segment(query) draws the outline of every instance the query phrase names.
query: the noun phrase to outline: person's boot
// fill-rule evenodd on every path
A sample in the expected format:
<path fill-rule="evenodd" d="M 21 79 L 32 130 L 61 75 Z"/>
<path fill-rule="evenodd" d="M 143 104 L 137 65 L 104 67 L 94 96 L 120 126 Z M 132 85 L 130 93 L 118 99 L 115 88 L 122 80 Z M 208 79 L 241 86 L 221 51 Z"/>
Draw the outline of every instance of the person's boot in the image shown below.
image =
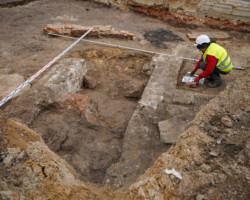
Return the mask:
<path fill-rule="evenodd" d="M 221 83 L 221 79 L 218 75 L 218 77 L 207 84 L 207 86 L 213 88 L 218 87 Z"/>
<path fill-rule="evenodd" d="M 208 80 L 206 81 L 213 81 L 214 80 L 212 76 L 210 75 L 204 79 Z"/>

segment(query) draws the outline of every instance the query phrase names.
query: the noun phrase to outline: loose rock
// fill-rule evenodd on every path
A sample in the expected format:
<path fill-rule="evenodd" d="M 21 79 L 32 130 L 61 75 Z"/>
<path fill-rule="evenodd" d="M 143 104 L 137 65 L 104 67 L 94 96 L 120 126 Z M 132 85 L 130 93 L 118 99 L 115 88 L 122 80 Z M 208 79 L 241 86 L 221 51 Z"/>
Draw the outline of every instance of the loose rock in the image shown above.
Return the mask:
<path fill-rule="evenodd" d="M 96 80 L 92 77 L 88 75 L 86 75 L 85 77 L 84 75 L 83 82 L 83 86 L 87 88 L 94 89 L 97 85 L 97 84 Z"/>
<path fill-rule="evenodd" d="M 230 118 L 227 116 L 221 118 L 221 123 L 227 127 L 231 128 L 232 126 L 233 128 L 233 123 L 231 119 L 232 118 Z"/>
<path fill-rule="evenodd" d="M 201 169 L 202 171 L 207 173 L 211 171 L 211 167 L 209 165 L 203 164 L 201 167 Z"/>
<path fill-rule="evenodd" d="M 22 151 L 22 152 L 18 154 L 17 159 L 17 161 L 21 162 L 21 161 L 25 160 L 26 156 L 26 155 L 25 151 Z"/>
<path fill-rule="evenodd" d="M 222 131 L 225 133 L 231 135 L 233 134 L 233 130 L 229 128 L 227 128 Z"/>
<path fill-rule="evenodd" d="M 200 194 L 199 193 L 196 197 L 196 200 L 204 200 L 204 195 Z"/>
<path fill-rule="evenodd" d="M 6 155 L 8 156 L 4 158 L 3 163 L 4 163 L 6 167 L 10 167 L 14 162 L 14 156 L 10 154 L 8 155 Z"/>

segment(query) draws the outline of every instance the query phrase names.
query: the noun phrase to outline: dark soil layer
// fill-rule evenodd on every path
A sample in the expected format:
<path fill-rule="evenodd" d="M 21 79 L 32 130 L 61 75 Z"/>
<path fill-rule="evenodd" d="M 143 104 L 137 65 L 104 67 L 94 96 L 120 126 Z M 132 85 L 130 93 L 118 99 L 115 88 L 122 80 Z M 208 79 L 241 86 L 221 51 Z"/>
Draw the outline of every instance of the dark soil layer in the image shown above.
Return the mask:
<path fill-rule="evenodd" d="M 155 47 L 160 48 L 167 49 L 168 48 L 167 44 L 164 42 L 176 42 L 183 41 L 183 39 L 179 36 L 173 33 L 172 32 L 172 31 L 161 29 L 158 29 L 154 30 L 150 30 L 145 32 L 144 36 L 146 40 L 150 41 L 152 45 L 157 46 Z"/>

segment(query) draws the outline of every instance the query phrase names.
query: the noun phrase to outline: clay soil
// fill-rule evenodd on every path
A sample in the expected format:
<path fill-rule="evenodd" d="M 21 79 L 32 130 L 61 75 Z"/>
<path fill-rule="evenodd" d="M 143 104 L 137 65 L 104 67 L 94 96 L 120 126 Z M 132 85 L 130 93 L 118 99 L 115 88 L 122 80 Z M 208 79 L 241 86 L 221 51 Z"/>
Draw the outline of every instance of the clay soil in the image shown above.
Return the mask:
<path fill-rule="evenodd" d="M 105 185 L 104 178 L 107 169 L 119 160 L 122 152 L 123 139 L 126 128 L 150 76 L 143 69 L 144 64 L 149 64 L 153 55 L 114 48 L 100 46 L 81 42 L 66 54 L 66 58 L 84 58 L 88 64 L 88 76 L 97 84 L 93 89 L 83 84 L 81 89 L 75 97 L 77 102 L 77 95 L 82 95 L 89 99 L 97 115 L 97 121 L 90 123 L 86 121 L 79 123 L 79 114 L 76 109 L 68 110 L 55 104 L 45 105 L 37 117 L 31 114 L 32 119 L 27 119 L 21 111 L 25 108 L 36 109 L 25 96 L 16 102 L 22 103 L 17 106 L 15 99 L 8 102 L 1 110 L 1 115 L 17 119 L 26 124 L 32 129 L 39 133 L 50 148 L 73 166 L 85 183 L 93 183 L 101 186 Z M 49 37 L 43 33 L 43 29 L 50 23 L 63 22 L 85 25 L 111 25 L 118 30 L 125 30 L 135 34 L 136 39 L 131 41 L 114 38 L 89 38 L 93 40 L 142 49 L 192 58 L 199 59 L 200 54 L 191 41 L 187 38 L 186 34 L 195 31 L 215 31 L 207 27 L 195 27 L 195 30 L 182 24 L 181 26 L 172 22 L 171 25 L 157 19 L 127 11 L 125 12 L 88 1 L 47 0 L 22 2 L 20 5 L 7 3 L 0 8 L 0 35 L 1 39 L 0 48 L 0 74 L 20 74 L 26 80 L 50 61 L 73 42 L 69 39 Z M 217 42 L 225 47 L 236 65 L 246 67 L 244 71 L 234 71 L 226 77 L 222 77 L 224 81 L 220 87 L 213 89 L 204 86 L 194 89 L 186 88 L 181 82 L 181 78 L 196 65 L 193 61 L 184 61 L 179 75 L 177 88 L 181 90 L 192 90 L 196 92 L 215 96 L 222 91 L 233 81 L 249 72 L 250 59 L 249 55 L 250 47 L 250 34 L 231 30 L 226 32 L 231 36 L 230 40 Z M 220 162 L 225 162 L 229 159 L 234 159 L 233 153 L 237 153 L 245 149 L 246 143 L 249 133 L 246 128 L 249 124 L 249 113 L 241 112 L 235 119 L 242 117 L 242 121 L 238 120 L 231 138 L 224 136 L 214 136 L 220 143 L 223 139 L 227 142 L 224 146 L 213 148 L 217 153 L 226 154 Z M 238 185 L 232 184 L 232 191 L 240 192 L 242 198 L 247 196 L 246 183 L 241 187 L 239 182 L 235 180 Z M 170 147 L 167 145 L 162 148 L 162 154 Z M 240 139 L 237 135 L 240 131 L 243 135 Z M 223 193 L 224 185 L 218 189 Z M 36 83 L 36 79 L 31 85 L 31 89 Z M 202 188 L 200 192 L 204 192 L 208 188 Z M 224 115 L 220 114 L 214 116 L 219 118 Z M 214 122 L 216 126 L 220 132 L 220 127 Z M 247 162 L 243 158 L 243 166 Z M 149 167 L 154 163 L 146 163 Z M 230 184 L 228 179 L 226 184 Z M 158 159 L 154 156 L 153 160 Z"/>
<path fill-rule="evenodd" d="M 150 56 L 123 51 L 117 49 L 97 47 L 84 51 L 76 51 L 70 54 L 69 57 L 85 58 L 88 62 L 88 70 L 87 75 L 97 85 L 94 89 L 83 83 L 82 90 L 73 96 L 74 100 L 69 99 L 65 106 L 58 108 L 58 106 L 47 106 L 34 121 L 30 125 L 31 128 L 40 133 L 51 149 L 55 151 L 75 167 L 76 170 L 81 174 L 84 181 L 99 184 L 103 184 L 103 177 L 106 171 L 111 165 L 119 160 L 123 141 L 123 136 L 129 121 L 137 105 L 137 102 L 149 78 L 142 73 L 142 66 L 150 61 Z M 90 100 L 91 112 L 94 113 L 94 120 L 84 121 L 77 107 L 70 111 L 66 108 L 70 105 L 73 109 L 79 102 L 85 101 L 83 99 Z"/>

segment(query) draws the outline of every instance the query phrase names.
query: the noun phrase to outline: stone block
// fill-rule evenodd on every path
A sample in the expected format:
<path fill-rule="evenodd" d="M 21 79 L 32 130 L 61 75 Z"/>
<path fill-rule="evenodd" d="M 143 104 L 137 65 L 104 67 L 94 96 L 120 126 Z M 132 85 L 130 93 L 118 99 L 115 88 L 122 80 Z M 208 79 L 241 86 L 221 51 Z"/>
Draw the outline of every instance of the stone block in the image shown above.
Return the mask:
<path fill-rule="evenodd" d="M 119 7 L 120 9 L 124 10 L 126 9 L 127 1 L 127 0 L 126 1 L 122 0 L 94 0 L 94 2 L 101 3 L 106 5 L 111 6 L 111 5 L 115 7 Z"/>
<path fill-rule="evenodd" d="M 223 4 L 224 5 L 220 4 L 215 5 L 217 6 L 213 6 L 213 10 L 216 11 L 220 13 L 227 14 L 232 14 L 232 10 L 233 12 L 232 7 L 231 5 Z"/>
<path fill-rule="evenodd" d="M 166 110 L 168 114 L 173 116 L 175 115 L 179 115 L 184 114 L 188 112 L 190 112 L 190 108 L 185 106 L 172 104 L 170 104 L 167 106 L 167 110 Z"/>
<path fill-rule="evenodd" d="M 211 9 L 211 5 L 209 5 L 203 4 L 200 9 L 202 12 L 207 11 Z"/>
<path fill-rule="evenodd" d="M 231 118 L 227 116 L 225 116 L 221 118 L 221 123 L 225 126 L 230 128 L 233 127 L 233 122 Z"/>
<path fill-rule="evenodd" d="M 233 9 L 232 14 L 238 16 L 246 17 L 250 17 L 250 6 L 246 7 L 237 7 Z"/>
<path fill-rule="evenodd" d="M 6 167 L 10 167 L 14 162 L 14 158 L 13 155 L 10 154 L 8 155 L 4 158 L 3 162 Z"/>
<path fill-rule="evenodd" d="M 156 78 L 153 78 L 152 76 L 148 83 L 146 88 L 144 90 L 143 94 L 148 95 L 162 95 L 166 89 L 166 83 L 164 84 L 159 83 L 161 82 L 154 81 L 158 79 Z M 159 79 L 163 79 L 163 77 L 159 78 Z"/>
<path fill-rule="evenodd" d="M 57 94 L 64 93 L 73 93 L 79 91 L 82 85 L 84 75 L 85 76 L 87 72 L 87 70 L 86 63 L 84 59 L 76 58 L 66 58 L 61 60 L 58 64 L 54 66 L 39 80 L 38 84 L 43 85 L 44 85 L 49 88 Z"/>
<path fill-rule="evenodd" d="M 152 64 L 153 62 L 155 66 L 157 62 L 165 62 L 168 57 L 167 57 L 163 55 L 155 55 L 154 57 L 153 55 L 152 62 Z"/>
<path fill-rule="evenodd" d="M 175 89 L 177 84 L 177 79 L 180 68 L 182 63 L 182 59 L 178 59 L 173 57 L 163 56 L 155 56 L 152 60 L 151 66 L 152 65 L 156 66 L 145 89 L 143 95 L 149 96 L 150 95 L 162 96 L 165 92 L 167 90 L 171 89 Z"/>
<path fill-rule="evenodd" d="M 139 6 L 151 7 L 154 6 L 161 6 L 165 4 L 165 0 L 149 0 L 151 1 L 145 0 L 129 0 L 129 1 L 128 3 L 132 5 Z"/>
<path fill-rule="evenodd" d="M 180 124 L 184 122 L 182 122 L 177 118 L 172 118 L 167 120 L 159 122 L 158 124 L 160 132 L 160 138 L 162 142 L 167 144 L 171 144 L 175 143 L 178 137 L 182 132 L 182 128 L 181 128 Z"/>
<path fill-rule="evenodd" d="M 183 61 L 184 60 L 176 57 L 173 57 L 163 56 L 153 57 L 153 61 L 156 65 L 155 69 L 151 77 L 152 77 L 159 80 L 162 79 L 161 83 L 163 84 L 164 90 L 171 89 L 175 89 L 177 84 L 177 79 L 179 71 Z"/>
<path fill-rule="evenodd" d="M 187 105 L 194 104 L 195 100 L 195 99 L 194 95 L 186 94 L 188 95 L 182 94 L 184 93 L 180 94 L 176 93 L 175 95 L 174 93 L 173 99 L 173 103 L 177 103 Z"/>
<path fill-rule="evenodd" d="M 188 38 L 192 40 L 196 40 L 196 38 L 200 35 L 204 35 L 202 34 L 208 35 L 211 40 L 226 40 L 230 38 L 230 35 L 229 34 L 224 32 L 220 32 L 216 31 L 217 32 L 194 32 L 187 34 Z"/>
<path fill-rule="evenodd" d="M 163 96 L 157 95 L 143 95 L 142 99 L 140 100 L 138 104 L 139 104 L 139 107 L 143 106 L 151 108 L 154 110 L 156 110 L 158 106 L 163 100 Z"/>
<path fill-rule="evenodd" d="M 228 20 L 233 23 L 242 21 L 243 22 L 249 23 L 249 19 L 250 11 L 249 13 L 250 2 L 248 1 L 236 0 L 238 1 L 233 0 L 219 1 L 218 0 L 214 1 L 210 0 L 212 1 L 203 1 L 200 5 L 199 9 L 197 10 L 200 15 L 203 16 L 207 15 L 207 16 L 220 19 L 223 20 Z"/>

